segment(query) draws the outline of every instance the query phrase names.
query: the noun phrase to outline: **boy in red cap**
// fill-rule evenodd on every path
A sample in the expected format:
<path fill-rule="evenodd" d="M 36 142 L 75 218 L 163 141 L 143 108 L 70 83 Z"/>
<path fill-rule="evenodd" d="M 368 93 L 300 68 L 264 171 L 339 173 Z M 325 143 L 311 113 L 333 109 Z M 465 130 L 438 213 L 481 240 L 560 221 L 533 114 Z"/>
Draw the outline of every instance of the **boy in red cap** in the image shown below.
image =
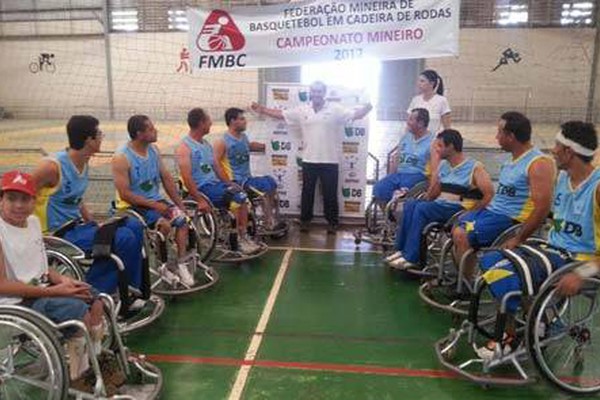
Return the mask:
<path fill-rule="evenodd" d="M 56 323 L 60 323 L 69 320 L 83 320 L 94 341 L 94 348 L 98 354 L 101 348 L 100 344 L 103 333 L 103 307 L 101 301 L 95 298 L 97 293 L 86 283 L 61 275 L 48 267 L 40 222 L 36 216 L 32 215 L 35 204 L 35 185 L 30 174 L 14 170 L 3 174 L 0 185 L 0 305 L 22 305 L 37 311 Z M 70 375 L 73 380 L 79 378 L 89 367 L 85 342 L 81 332 L 66 331 Z"/>

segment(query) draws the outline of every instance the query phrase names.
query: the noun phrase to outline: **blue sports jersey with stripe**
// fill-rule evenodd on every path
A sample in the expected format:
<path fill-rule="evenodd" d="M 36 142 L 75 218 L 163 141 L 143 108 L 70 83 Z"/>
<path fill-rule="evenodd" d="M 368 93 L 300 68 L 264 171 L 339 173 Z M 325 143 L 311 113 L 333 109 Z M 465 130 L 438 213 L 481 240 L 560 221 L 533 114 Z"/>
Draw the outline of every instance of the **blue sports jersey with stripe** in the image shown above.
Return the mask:
<path fill-rule="evenodd" d="M 213 169 L 214 159 L 212 146 L 206 140 L 198 141 L 187 135 L 183 140 L 190 150 L 191 154 L 192 177 L 195 183 L 197 188 L 205 184 L 210 183 L 218 182 L 218 179 Z"/>
<path fill-rule="evenodd" d="M 597 254 L 600 247 L 600 215 L 595 197 L 596 190 L 600 181 L 600 169 L 595 169 L 585 181 L 580 184 L 577 188 L 573 189 L 568 174 L 564 171 L 560 172 L 554 192 L 553 215 L 553 225 L 549 233 L 549 243 L 554 246 L 568 250 L 576 254 L 577 259 L 588 259 L 590 255 Z"/>
<path fill-rule="evenodd" d="M 438 168 L 438 174 L 443 192 L 443 185 L 450 185 L 459 186 L 467 190 L 473 188 L 473 176 L 475 168 L 480 164 L 475 160 L 471 158 L 467 158 L 461 163 L 454 167 L 446 160 L 441 161 Z M 463 203 L 459 200 L 455 201 L 450 200 L 442 196 L 435 200 L 440 202 Z M 464 204 L 465 208 L 470 208 L 468 205 Z M 468 201 L 469 205 L 473 201 Z"/>
<path fill-rule="evenodd" d="M 115 154 L 124 154 L 128 160 L 129 166 L 129 170 L 130 188 L 133 193 L 148 199 L 158 201 L 163 199 L 160 193 L 160 167 L 158 151 L 154 145 L 148 146 L 146 157 L 138 154 L 130 147 L 129 142 L 119 148 Z M 128 203 L 122 200 L 117 193 L 117 208 L 120 209 L 131 207 Z"/>
<path fill-rule="evenodd" d="M 59 181 L 58 185 L 52 188 L 45 188 L 39 191 L 36 201 L 36 214 L 40 220 L 44 232 L 52 231 L 70 221 L 81 217 L 81 212 L 80 208 L 84 193 L 87 188 L 89 181 L 87 164 L 80 173 L 70 158 L 66 149 L 55 154 L 53 161 L 58 164 L 60 173 Z"/>
<path fill-rule="evenodd" d="M 533 162 L 541 158 L 547 158 L 547 156 L 537 148 L 532 148 L 515 160 L 509 160 L 504 163 L 501 168 L 497 190 L 491 203 L 488 208 L 488 210 L 498 214 L 504 215 L 517 221 L 522 222 L 526 220 L 533 210 L 534 206 L 531 197 L 531 193 L 528 172 L 529 168 Z"/>
<path fill-rule="evenodd" d="M 239 139 L 228 132 L 224 134 L 224 141 L 226 149 L 225 158 L 222 163 L 225 171 L 229 179 L 233 180 L 239 183 L 244 183 L 247 179 L 251 177 L 250 170 L 250 146 L 248 138 L 246 134 L 241 134 Z"/>
<path fill-rule="evenodd" d="M 429 176 L 430 147 L 434 136 L 429 133 L 419 139 L 415 139 L 414 135 L 409 132 L 407 132 L 400 141 L 398 147 L 398 162 L 397 173 L 419 173 L 425 176 Z"/>

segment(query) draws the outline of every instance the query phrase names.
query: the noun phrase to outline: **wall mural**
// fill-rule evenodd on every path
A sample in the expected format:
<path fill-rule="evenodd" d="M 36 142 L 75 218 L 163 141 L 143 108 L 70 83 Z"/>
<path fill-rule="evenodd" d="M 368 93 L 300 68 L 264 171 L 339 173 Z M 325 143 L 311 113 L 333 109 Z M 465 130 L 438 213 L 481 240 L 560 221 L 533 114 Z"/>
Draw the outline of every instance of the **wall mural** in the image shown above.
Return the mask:
<path fill-rule="evenodd" d="M 40 53 L 38 56 L 36 61 L 32 61 L 29 65 L 29 71 L 34 74 L 40 72 L 44 71 L 49 73 L 53 73 L 56 71 L 55 56 L 53 53 Z"/>
<path fill-rule="evenodd" d="M 515 63 L 519 63 L 522 59 L 519 53 L 513 50 L 509 47 L 503 51 L 497 65 L 493 68 L 491 72 L 494 72 L 500 68 L 501 66 L 508 65 L 511 60 Z"/>

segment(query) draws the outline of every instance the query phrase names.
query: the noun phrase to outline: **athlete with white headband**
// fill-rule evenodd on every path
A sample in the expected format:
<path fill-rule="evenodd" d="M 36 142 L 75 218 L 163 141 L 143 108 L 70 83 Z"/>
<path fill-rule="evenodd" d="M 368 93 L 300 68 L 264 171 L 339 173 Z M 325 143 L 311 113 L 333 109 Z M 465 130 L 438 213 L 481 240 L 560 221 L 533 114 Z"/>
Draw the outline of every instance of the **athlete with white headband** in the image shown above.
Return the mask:
<path fill-rule="evenodd" d="M 595 168 L 592 164 L 593 157 L 598 146 L 596 131 L 592 124 L 579 121 L 570 121 L 561 125 L 552 154 L 560 171 L 555 186 L 552 206 L 553 224 L 548 236 L 548 244 L 523 244 L 511 250 L 487 252 L 480 260 L 480 267 L 483 273 L 482 278 L 486 281 L 493 296 L 499 301 L 510 291 L 523 291 L 528 287 L 537 287 L 553 272 L 574 261 L 590 261 L 561 278 L 557 286 L 559 294 L 568 295 L 576 294 L 581 288 L 584 279 L 598 274 L 599 270 L 597 262 L 600 251 L 600 200 L 600 169 Z M 516 347 L 514 321 L 509 320 L 505 327 L 505 334 L 502 343 L 491 342 L 477 350 L 479 356 L 484 359 L 490 359 L 499 354 L 506 354 Z M 528 266 L 532 281 L 522 282 L 515 263 Z M 506 304 L 508 314 L 514 314 L 518 308 L 521 299 L 511 297 Z M 502 349 L 501 353 L 497 351 L 498 344 Z"/>

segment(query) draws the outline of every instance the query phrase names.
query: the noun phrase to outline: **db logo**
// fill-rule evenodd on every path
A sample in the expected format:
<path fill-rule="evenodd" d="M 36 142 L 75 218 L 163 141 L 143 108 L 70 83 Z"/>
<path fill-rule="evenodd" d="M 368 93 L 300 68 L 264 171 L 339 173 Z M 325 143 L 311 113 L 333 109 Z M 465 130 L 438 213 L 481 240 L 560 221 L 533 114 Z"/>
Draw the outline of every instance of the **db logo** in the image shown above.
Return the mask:
<path fill-rule="evenodd" d="M 362 197 L 362 189 L 350 188 L 346 188 L 345 186 L 342 190 L 342 195 L 343 193 L 344 198 L 358 198 Z"/>
<path fill-rule="evenodd" d="M 229 14 L 222 10 L 213 10 L 206 20 L 197 38 L 196 43 L 199 49 L 206 52 L 239 51 L 245 46 L 245 39 Z"/>
<path fill-rule="evenodd" d="M 292 143 L 291 142 L 283 141 L 279 141 L 273 140 L 272 139 L 271 144 L 273 151 L 291 151 L 292 147 Z"/>
<path fill-rule="evenodd" d="M 353 127 L 345 127 L 344 129 L 345 135 L 347 138 L 356 137 L 364 137 L 366 133 L 366 129 L 365 128 Z"/>

